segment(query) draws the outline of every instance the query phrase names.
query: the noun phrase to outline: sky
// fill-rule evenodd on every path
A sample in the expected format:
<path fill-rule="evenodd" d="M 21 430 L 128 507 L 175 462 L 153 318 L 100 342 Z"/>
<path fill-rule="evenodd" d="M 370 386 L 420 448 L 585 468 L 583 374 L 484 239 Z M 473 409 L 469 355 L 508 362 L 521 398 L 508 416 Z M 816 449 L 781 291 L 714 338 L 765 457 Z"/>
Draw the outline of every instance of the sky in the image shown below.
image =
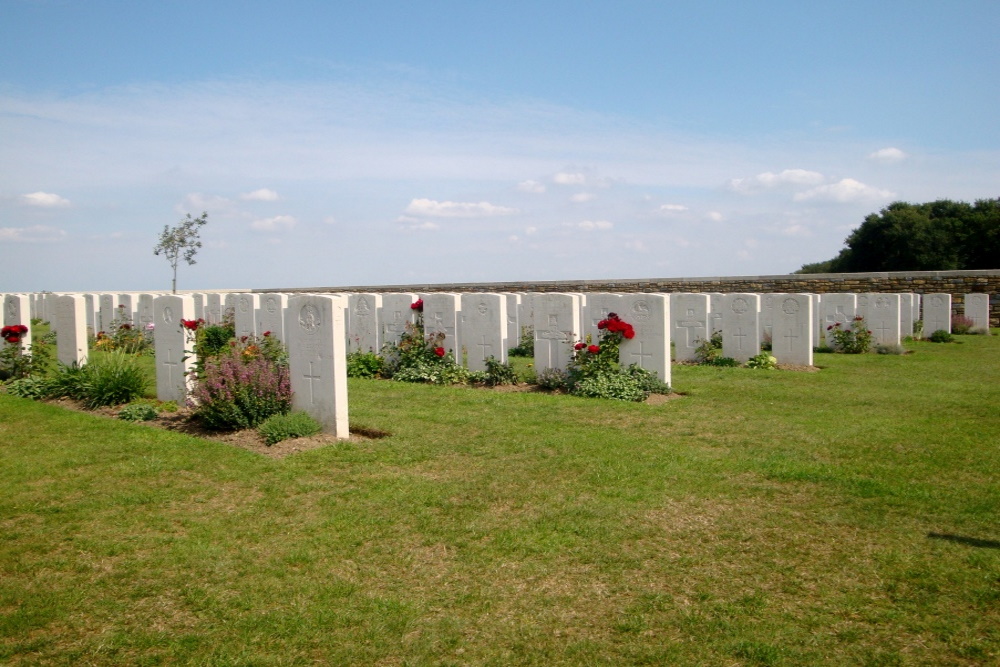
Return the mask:
<path fill-rule="evenodd" d="M 1000 51 L 994 39 L 1000 8 L 996 0 L 800 2 L 507 0 L 503 3 L 400 1 L 214 1 L 0 0 L 0 291 L 169 291 L 171 266 L 152 250 L 164 228 L 207 211 L 195 264 L 178 267 L 179 290 L 688 277 L 782 274 L 835 256 L 852 230 L 893 201 L 973 200 L 1000 197 Z"/>

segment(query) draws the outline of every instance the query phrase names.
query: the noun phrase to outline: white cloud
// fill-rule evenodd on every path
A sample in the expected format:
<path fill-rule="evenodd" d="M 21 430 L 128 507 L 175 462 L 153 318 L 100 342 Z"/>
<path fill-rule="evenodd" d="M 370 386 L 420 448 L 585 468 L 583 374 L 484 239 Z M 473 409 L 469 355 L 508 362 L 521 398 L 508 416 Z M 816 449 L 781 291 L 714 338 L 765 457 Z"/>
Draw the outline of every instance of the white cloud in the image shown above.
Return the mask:
<path fill-rule="evenodd" d="M 625 242 L 624 246 L 627 250 L 631 250 L 635 252 L 645 253 L 649 251 L 648 250 L 644 242 L 640 239 L 635 239 Z"/>
<path fill-rule="evenodd" d="M 324 224 L 331 225 L 336 225 L 337 221 L 335 217 L 327 215 L 323 219 Z"/>
<path fill-rule="evenodd" d="M 867 156 L 871 160 L 886 163 L 893 163 L 901 161 L 907 158 L 909 156 L 903 151 L 894 147 L 888 147 L 877 150 Z"/>
<path fill-rule="evenodd" d="M 553 175 L 553 182 L 559 185 L 584 185 L 587 181 L 585 174 L 581 173 L 560 172 Z"/>
<path fill-rule="evenodd" d="M 261 188 L 248 193 L 245 193 L 240 196 L 242 200 L 261 201 L 266 201 L 270 202 L 277 201 L 281 198 L 276 191 L 265 188 Z"/>
<path fill-rule="evenodd" d="M 895 197 L 893 192 L 866 185 L 854 179 L 846 178 L 836 183 L 820 186 L 794 195 L 794 201 L 826 201 L 842 203 L 870 200 L 883 200 Z"/>
<path fill-rule="evenodd" d="M 543 184 L 533 180 L 527 180 L 518 183 L 517 187 L 518 191 L 536 194 L 541 194 L 546 192 L 546 186 Z"/>
<path fill-rule="evenodd" d="M 41 191 L 23 195 L 20 198 L 23 203 L 32 206 L 51 208 L 58 207 L 69 207 L 70 201 L 56 194 L 42 192 Z"/>
<path fill-rule="evenodd" d="M 251 224 L 251 228 L 258 231 L 273 232 L 288 230 L 294 227 L 297 223 L 296 219 L 292 216 L 286 215 L 279 215 L 273 217 L 255 220 Z"/>
<path fill-rule="evenodd" d="M 185 214 L 191 212 L 207 212 L 214 213 L 231 212 L 234 208 L 234 202 L 228 198 L 212 195 L 204 195 L 200 193 L 190 193 L 184 197 L 182 202 L 175 207 L 175 211 L 180 214 Z"/>
<path fill-rule="evenodd" d="M 729 183 L 729 188 L 734 191 L 746 194 L 762 190 L 771 189 L 784 186 L 800 186 L 819 185 L 825 180 L 824 176 L 817 172 L 800 169 L 786 169 L 779 173 L 765 172 L 749 178 L 732 179 Z"/>
<path fill-rule="evenodd" d="M 714 222 L 720 222 L 724 220 L 724 215 L 717 211 L 708 211 L 704 217 L 708 220 Z"/>
<path fill-rule="evenodd" d="M 571 197 L 571 201 L 575 203 L 584 203 L 592 200 L 596 197 L 593 193 L 582 192 L 575 194 Z"/>
<path fill-rule="evenodd" d="M 397 222 L 401 223 L 402 228 L 412 231 L 435 231 L 440 229 L 440 225 L 437 223 L 429 220 L 423 221 L 405 217 L 400 217 Z"/>
<path fill-rule="evenodd" d="M 563 223 L 563 226 L 575 228 L 588 231 L 613 229 L 613 223 L 606 221 L 588 221 L 584 221 L 573 223 L 571 222 Z"/>
<path fill-rule="evenodd" d="M 533 235 L 537 233 L 538 232 L 538 228 L 533 226 L 528 226 L 530 227 L 526 227 L 524 231 L 525 235 Z"/>
<path fill-rule="evenodd" d="M 51 242 L 59 241 L 66 237 L 67 233 L 63 230 L 41 225 L 27 227 L 0 227 L 0 241 L 36 243 Z"/>
<path fill-rule="evenodd" d="M 659 207 L 659 211 L 663 213 L 673 213 L 684 212 L 689 210 L 687 206 L 682 205 L 678 204 L 664 204 Z"/>
<path fill-rule="evenodd" d="M 519 209 L 499 206 L 486 202 L 455 202 L 447 201 L 441 202 L 428 199 L 413 199 L 405 210 L 407 214 L 425 217 L 456 218 L 474 218 L 513 215 L 519 213 Z"/>

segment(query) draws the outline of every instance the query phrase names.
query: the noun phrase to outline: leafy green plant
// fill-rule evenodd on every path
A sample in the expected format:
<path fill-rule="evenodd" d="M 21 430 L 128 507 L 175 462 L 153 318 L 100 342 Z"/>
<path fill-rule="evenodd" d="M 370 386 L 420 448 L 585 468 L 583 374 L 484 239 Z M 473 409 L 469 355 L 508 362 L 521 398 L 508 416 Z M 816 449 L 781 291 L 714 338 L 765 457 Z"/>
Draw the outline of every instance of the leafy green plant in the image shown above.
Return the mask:
<path fill-rule="evenodd" d="M 968 335 L 975 329 L 975 321 L 970 318 L 963 315 L 953 315 L 951 319 L 951 333 L 958 335 Z"/>
<path fill-rule="evenodd" d="M 129 403 L 121 409 L 118 414 L 119 419 L 132 422 L 148 421 L 154 419 L 158 414 L 156 409 L 153 405 L 143 402 Z"/>
<path fill-rule="evenodd" d="M 23 339 L 28 333 L 28 328 L 20 324 L 4 326 L 0 333 L 0 381 L 25 378 L 34 375 L 43 375 L 48 368 L 52 355 L 52 336 L 34 336 L 28 351 L 24 350 L 22 346 Z"/>
<path fill-rule="evenodd" d="M 317 434 L 323 430 L 321 424 L 308 414 L 301 411 L 295 411 L 285 414 L 275 414 L 264 421 L 256 428 L 269 446 L 281 441 L 294 438 L 304 437 Z"/>
<path fill-rule="evenodd" d="M 766 352 L 761 352 L 761 353 L 752 357 L 746 362 L 745 366 L 750 369 L 769 370 L 773 370 L 777 368 L 777 359 Z"/>
<path fill-rule="evenodd" d="M 365 352 L 359 350 L 354 352 L 348 353 L 346 358 L 347 366 L 347 376 L 357 378 L 376 378 L 380 376 L 384 363 L 382 357 L 376 353 L 371 351 Z"/>
<path fill-rule="evenodd" d="M 109 323 L 107 331 L 101 331 L 97 333 L 94 342 L 95 349 L 108 352 L 116 350 L 123 350 L 130 353 L 153 353 L 153 330 L 151 324 L 141 328 L 134 326 L 131 316 L 126 310 L 124 305 L 118 305 L 114 319 Z"/>
<path fill-rule="evenodd" d="M 954 341 L 954 336 L 946 330 L 940 329 L 933 332 L 930 336 L 928 340 L 935 343 L 948 343 Z"/>
<path fill-rule="evenodd" d="M 561 369 L 557 368 L 546 368 L 536 373 L 536 384 L 543 389 L 552 390 L 561 390 L 566 389 L 569 385 L 569 378 L 567 373 Z"/>
<path fill-rule="evenodd" d="M 713 365 L 714 361 L 722 357 L 722 331 L 714 331 L 711 336 L 707 339 L 702 340 L 695 350 L 695 354 L 696 358 L 700 364 Z"/>
<path fill-rule="evenodd" d="M 609 313 L 607 318 L 598 323 L 599 335 L 599 344 L 592 344 L 588 338 L 575 344 L 573 357 L 567 367 L 569 393 L 575 395 L 629 401 L 642 401 L 649 397 L 651 383 L 648 374 L 634 364 L 625 370 L 619 362 L 621 343 L 636 336 L 632 325 L 624 321 L 615 313 Z"/>
<path fill-rule="evenodd" d="M 149 384 L 149 378 L 135 355 L 120 349 L 98 358 L 83 367 L 84 386 L 82 399 L 88 409 L 131 402 L 144 394 Z"/>
<path fill-rule="evenodd" d="M 907 350 L 902 345 L 889 343 L 879 344 L 875 346 L 875 353 L 882 355 L 901 355 L 906 354 Z"/>
<path fill-rule="evenodd" d="M 229 353 L 205 360 L 203 372 L 199 375 L 189 400 L 195 409 L 194 415 L 209 428 L 220 430 L 236 430 L 254 427 L 273 415 L 289 412 L 291 402 L 291 393 L 288 367 L 260 356 L 244 358 L 242 354 Z"/>
<path fill-rule="evenodd" d="M 517 346 L 509 349 L 508 354 L 513 357 L 533 357 L 534 353 L 534 327 L 529 325 L 520 327 L 520 338 Z"/>
<path fill-rule="evenodd" d="M 866 353 L 870 350 L 873 343 L 873 336 L 872 331 L 868 330 L 863 316 L 858 315 L 846 327 L 840 322 L 827 326 L 827 341 L 835 351 L 850 354 L 861 354 Z"/>
<path fill-rule="evenodd" d="M 469 370 L 457 363 L 453 352 L 442 347 L 446 336 L 444 332 L 432 332 L 425 334 L 423 323 L 422 300 L 418 300 L 410 306 L 416 313 L 415 322 L 407 323 L 398 344 L 386 344 L 382 350 L 383 364 L 381 374 L 396 381 L 438 384 L 463 384 L 469 382 L 471 375 Z"/>
<path fill-rule="evenodd" d="M 486 369 L 484 383 L 489 386 L 514 385 L 518 384 L 518 375 L 512 364 L 508 362 L 500 362 L 492 356 L 485 360 Z"/>
<path fill-rule="evenodd" d="M 74 362 L 72 365 L 59 364 L 54 373 L 48 380 L 48 398 L 69 398 L 77 400 L 84 400 L 88 391 L 89 373 L 86 365 L 79 365 Z"/>
<path fill-rule="evenodd" d="M 7 393 L 14 396 L 36 400 L 40 400 L 46 398 L 49 393 L 49 381 L 45 378 L 34 376 L 29 376 L 23 378 L 15 379 L 8 382 L 4 387 Z"/>

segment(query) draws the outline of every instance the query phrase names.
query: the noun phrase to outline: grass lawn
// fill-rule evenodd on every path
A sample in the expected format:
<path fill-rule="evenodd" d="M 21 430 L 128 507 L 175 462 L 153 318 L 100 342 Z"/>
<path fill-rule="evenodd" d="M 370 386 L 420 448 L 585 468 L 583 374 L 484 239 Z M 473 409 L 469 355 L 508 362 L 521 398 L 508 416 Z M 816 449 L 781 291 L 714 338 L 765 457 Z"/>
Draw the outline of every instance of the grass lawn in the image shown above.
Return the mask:
<path fill-rule="evenodd" d="M 817 373 L 674 366 L 673 385 L 686 396 L 658 405 L 360 380 L 349 381 L 351 423 L 392 433 L 388 438 L 341 444 L 275 460 L 223 445 L 0 394 L 0 664 L 317 664 L 979 665 L 1000 663 L 1000 337 L 964 336 L 959 344 L 910 343 L 908 356 L 816 355 Z"/>

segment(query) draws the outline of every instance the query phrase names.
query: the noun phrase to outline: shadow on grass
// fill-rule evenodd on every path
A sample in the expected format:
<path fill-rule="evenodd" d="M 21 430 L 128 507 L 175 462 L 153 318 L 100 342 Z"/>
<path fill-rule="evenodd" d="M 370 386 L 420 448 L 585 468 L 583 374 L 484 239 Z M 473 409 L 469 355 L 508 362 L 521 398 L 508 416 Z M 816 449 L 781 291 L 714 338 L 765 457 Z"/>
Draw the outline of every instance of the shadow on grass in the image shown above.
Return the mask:
<path fill-rule="evenodd" d="M 934 533 L 932 532 L 927 535 L 928 538 L 954 542 L 970 546 L 983 548 L 1000 549 L 1000 541 L 986 540 L 956 535 Z"/>

